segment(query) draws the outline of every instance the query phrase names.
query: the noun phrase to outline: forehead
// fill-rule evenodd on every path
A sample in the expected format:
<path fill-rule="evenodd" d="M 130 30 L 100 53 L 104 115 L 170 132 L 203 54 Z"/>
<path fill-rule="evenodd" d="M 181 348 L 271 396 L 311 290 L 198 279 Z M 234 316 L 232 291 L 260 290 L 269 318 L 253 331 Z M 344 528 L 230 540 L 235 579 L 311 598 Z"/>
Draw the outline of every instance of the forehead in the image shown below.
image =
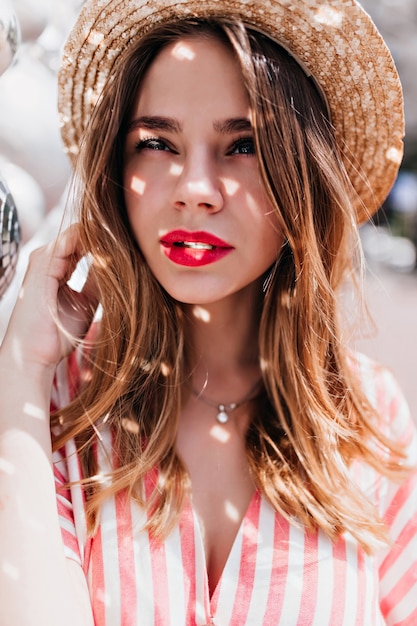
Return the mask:
<path fill-rule="evenodd" d="M 173 107 L 182 107 L 184 111 L 200 107 L 203 113 L 209 106 L 224 110 L 225 117 L 230 115 L 232 109 L 239 109 L 238 115 L 249 114 L 249 98 L 244 84 L 240 66 L 232 50 L 224 43 L 212 36 L 199 36 L 182 38 L 162 49 L 151 65 L 143 81 L 138 93 L 136 109 L 144 110 L 158 108 L 161 113 Z"/>

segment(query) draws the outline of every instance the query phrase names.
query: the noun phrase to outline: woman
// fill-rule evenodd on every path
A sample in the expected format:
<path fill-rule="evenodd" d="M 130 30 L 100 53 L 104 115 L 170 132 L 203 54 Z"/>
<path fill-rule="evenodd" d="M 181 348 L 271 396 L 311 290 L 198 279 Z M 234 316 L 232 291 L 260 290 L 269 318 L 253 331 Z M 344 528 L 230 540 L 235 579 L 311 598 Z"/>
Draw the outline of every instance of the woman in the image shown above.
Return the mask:
<path fill-rule="evenodd" d="M 401 94 L 392 61 L 370 20 L 353 1 L 274 3 L 166 2 L 89 2 L 69 37 L 60 74 L 60 106 L 64 143 L 74 162 L 77 223 L 33 257 L 1 351 L 2 393 L 2 624 L 131 625 L 412 624 L 417 617 L 416 593 L 416 435 L 403 400 L 390 374 L 365 358 L 350 353 L 342 341 L 337 295 L 360 253 L 356 226 L 380 205 L 395 177 L 401 154 L 402 121 Z M 77 293 L 67 282 L 81 257 L 89 259 L 88 279 Z M 48 409 L 52 389 L 52 458 Z"/>

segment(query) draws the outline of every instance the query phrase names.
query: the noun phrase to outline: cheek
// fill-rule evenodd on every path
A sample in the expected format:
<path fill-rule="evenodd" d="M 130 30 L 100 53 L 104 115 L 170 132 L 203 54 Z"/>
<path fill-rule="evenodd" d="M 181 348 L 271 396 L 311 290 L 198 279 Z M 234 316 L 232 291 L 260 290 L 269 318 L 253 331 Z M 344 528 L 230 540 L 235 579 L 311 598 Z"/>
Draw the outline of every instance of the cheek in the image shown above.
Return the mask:
<path fill-rule="evenodd" d="M 263 237 L 261 243 L 261 249 L 263 249 L 264 258 L 268 264 L 272 264 L 279 256 L 285 238 L 278 224 L 278 220 L 273 212 L 265 217 L 263 232 Z"/>
<path fill-rule="evenodd" d="M 133 235 L 138 245 L 142 251 L 144 242 L 141 234 L 147 231 L 146 214 L 143 209 L 144 206 L 143 197 L 135 192 L 129 190 L 125 187 L 124 197 L 128 221 Z"/>
<path fill-rule="evenodd" d="M 128 212 L 132 214 L 137 211 L 145 209 L 154 216 L 167 205 L 167 200 L 169 196 L 171 187 L 170 182 L 164 172 L 150 172 L 143 168 L 132 167 L 130 172 L 128 167 L 124 177 L 124 192 L 126 204 L 128 208 Z"/>
<path fill-rule="evenodd" d="M 155 207 L 158 203 L 158 190 L 138 175 L 125 176 L 124 183 L 124 195 L 128 219 L 133 231 L 138 233 L 144 229 L 151 226 L 152 222 L 152 216 L 156 215 Z"/>
<path fill-rule="evenodd" d="M 280 250 L 284 238 L 282 232 L 276 211 L 263 189 L 259 189 L 259 184 L 252 194 L 246 192 L 246 202 L 249 209 L 249 217 L 252 222 L 248 226 L 253 238 L 258 232 L 258 244 L 266 255 L 275 255 Z"/>
<path fill-rule="evenodd" d="M 129 221 L 132 234 L 139 248 L 147 261 L 149 260 L 149 255 L 152 253 L 151 246 L 152 239 L 151 234 L 152 225 L 147 221 L 146 216 L 142 210 L 137 208 L 132 211 L 127 211 Z"/>
<path fill-rule="evenodd" d="M 142 200 L 147 193 L 149 185 L 148 184 L 145 177 L 137 172 L 137 168 L 127 168 L 124 177 L 124 187 L 125 201 L 129 212 L 134 209 L 136 205 L 140 204 Z"/>

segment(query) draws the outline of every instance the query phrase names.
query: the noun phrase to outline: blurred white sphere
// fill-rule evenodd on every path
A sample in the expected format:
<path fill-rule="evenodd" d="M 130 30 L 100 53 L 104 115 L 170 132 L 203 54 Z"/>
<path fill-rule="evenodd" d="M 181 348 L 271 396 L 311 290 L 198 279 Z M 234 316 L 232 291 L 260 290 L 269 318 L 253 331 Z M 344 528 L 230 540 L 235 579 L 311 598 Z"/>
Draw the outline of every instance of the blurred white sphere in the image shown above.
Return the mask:
<path fill-rule="evenodd" d="M 11 1 L 12 0 L 1 0 L 0 5 L 0 75 L 10 66 L 15 56 L 20 43 L 20 32 L 19 23 Z"/>
<path fill-rule="evenodd" d="M 1 77 L 0 120 L 0 153 L 6 156 L 9 160 L 27 171 L 40 185 L 44 193 L 48 211 L 58 202 L 66 185 L 70 169 L 68 160 L 64 153 L 59 131 L 59 123 L 57 109 L 57 93 L 56 76 L 51 72 L 38 60 L 25 53 L 25 46 L 22 46 L 19 62 Z"/>
<path fill-rule="evenodd" d="M 49 7 L 51 3 L 51 0 L 13 0 L 14 7 L 20 24 L 23 41 L 32 41 L 37 39 L 47 25 L 49 16 Z"/>
<path fill-rule="evenodd" d="M 13 197 L 18 214 L 21 231 L 21 237 L 22 243 L 26 243 L 29 239 L 33 237 L 42 223 L 45 216 L 46 208 L 45 198 L 42 189 L 35 179 L 27 172 L 16 164 L 0 159 L 0 171 Z"/>

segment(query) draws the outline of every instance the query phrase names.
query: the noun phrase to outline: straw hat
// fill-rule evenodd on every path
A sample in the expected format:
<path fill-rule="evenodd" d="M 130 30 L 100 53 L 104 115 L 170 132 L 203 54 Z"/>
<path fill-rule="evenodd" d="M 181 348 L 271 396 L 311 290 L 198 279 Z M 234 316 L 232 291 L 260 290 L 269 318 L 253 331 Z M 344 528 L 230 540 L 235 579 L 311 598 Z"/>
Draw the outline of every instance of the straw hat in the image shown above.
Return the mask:
<path fill-rule="evenodd" d="M 361 199 L 357 207 L 358 222 L 363 222 L 378 208 L 386 197 L 396 177 L 403 153 L 404 118 L 401 86 L 391 55 L 371 19 L 355 0 L 87 0 L 67 40 L 59 76 L 59 108 L 63 141 L 71 158 L 75 158 L 83 131 L 113 67 L 128 44 L 161 23 L 189 17 L 212 17 L 241 18 L 244 23 L 264 33 L 279 43 L 295 57 L 307 73 L 312 75 L 325 95 L 342 157 L 354 187 Z"/>

